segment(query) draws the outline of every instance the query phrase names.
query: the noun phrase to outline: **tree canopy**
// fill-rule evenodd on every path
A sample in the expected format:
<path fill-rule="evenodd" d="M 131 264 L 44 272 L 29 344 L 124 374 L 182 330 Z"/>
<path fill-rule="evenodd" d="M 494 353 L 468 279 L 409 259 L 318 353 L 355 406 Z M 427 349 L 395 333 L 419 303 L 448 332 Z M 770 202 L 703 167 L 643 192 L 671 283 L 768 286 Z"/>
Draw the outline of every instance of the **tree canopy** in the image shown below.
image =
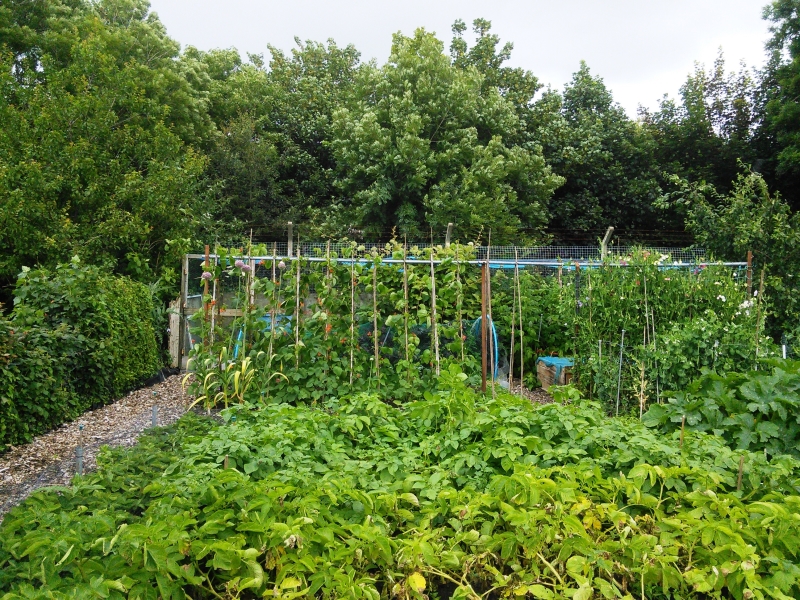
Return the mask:
<path fill-rule="evenodd" d="M 790 223 L 800 205 L 800 102 L 800 0 L 775 0 L 763 12 L 772 27 L 765 68 L 728 71 L 722 53 L 710 68 L 697 64 L 678 95 L 632 118 L 619 106 L 600 75 L 583 62 L 562 89 L 544 86 L 534 72 L 510 63 L 514 44 L 497 36 L 487 19 L 454 22 L 449 45 L 422 28 L 411 35 L 395 34 L 387 63 L 363 62 L 356 47 L 300 40 L 290 52 L 265 44 L 268 55 L 242 55 L 234 48 L 203 51 L 173 41 L 146 0 L 13 0 L 0 6 L 0 239 L 0 286 L 7 290 L 22 265 L 51 266 L 78 253 L 85 260 L 145 280 L 168 274 L 181 250 L 204 241 L 242 239 L 250 229 L 277 230 L 288 220 L 301 223 L 308 236 L 384 238 L 393 233 L 423 240 L 452 222 L 462 240 L 491 232 L 495 241 L 531 242 L 557 238 L 560 230 L 581 231 L 590 237 L 610 225 L 638 231 L 680 230 L 730 256 L 742 250 L 718 246 L 709 232 L 723 228 L 726 203 L 738 206 L 743 182 L 757 175 Z"/>

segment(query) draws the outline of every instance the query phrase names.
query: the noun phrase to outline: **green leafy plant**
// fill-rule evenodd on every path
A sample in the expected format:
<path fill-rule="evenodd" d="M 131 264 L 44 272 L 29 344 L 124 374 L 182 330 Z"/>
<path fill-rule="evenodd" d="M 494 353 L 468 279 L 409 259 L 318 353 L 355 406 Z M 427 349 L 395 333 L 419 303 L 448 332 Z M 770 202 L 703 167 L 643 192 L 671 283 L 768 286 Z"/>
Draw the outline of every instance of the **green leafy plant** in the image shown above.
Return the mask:
<path fill-rule="evenodd" d="M 475 393 L 464 374 L 452 365 L 420 400 L 395 406 L 385 402 L 374 392 L 332 397 L 321 403 L 237 405 L 223 411 L 222 425 L 189 414 L 170 431 L 154 431 L 136 449 L 105 451 L 98 472 L 76 479 L 71 487 L 40 491 L 7 515 L 0 528 L 0 591 L 5 599 L 78 596 L 191 598 L 421 598 L 491 598 L 505 595 L 532 598 L 793 598 L 799 593 L 797 502 L 799 463 L 790 456 L 767 460 L 762 452 L 731 450 L 720 437 L 688 429 L 681 445 L 678 432 L 665 435 L 630 418 L 606 418 L 598 405 L 581 400 L 570 387 L 562 390 L 573 402 L 535 407 L 523 399 L 499 393 L 493 398 Z M 740 458 L 746 467 L 739 483 Z"/>
<path fill-rule="evenodd" d="M 645 416 L 644 423 L 665 432 L 674 431 L 682 426 L 722 437 L 733 448 L 762 452 L 772 456 L 784 454 L 800 456 L 800 421 L 797 416 L 800 405 L 800 363 L 773 359 L 765 363 L 766 369 L 744 373 L 729 373 L 723 376 L 707 371 L 684 390 L 672 393 L 663 405 L 652 406 Z"/>

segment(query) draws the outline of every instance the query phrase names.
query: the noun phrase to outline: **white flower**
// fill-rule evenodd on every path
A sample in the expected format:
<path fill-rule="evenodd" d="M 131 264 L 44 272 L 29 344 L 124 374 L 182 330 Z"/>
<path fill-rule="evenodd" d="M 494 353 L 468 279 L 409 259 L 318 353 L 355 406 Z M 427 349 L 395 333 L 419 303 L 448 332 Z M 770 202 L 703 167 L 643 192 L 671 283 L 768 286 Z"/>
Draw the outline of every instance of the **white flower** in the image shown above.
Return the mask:
<path fill-rule="evenodd" d="M 753 302 L 748 300 L 746 300 L 740 304 L 739 307 L 741 309 L 745 309 L 750 308 L 753 304 Z"/>
<path fill-rule="evenodd" d="M 757 297 L 758 293 L 758 290 L 755 290 L 753 294 L 754 297 Z"/>
<path fill-rule="evenodd" d="M 718 294 L 717 299 L 723 301 L 721 302 L 726 302 L 726 297 L 723 295 L 719 295 Z"/>

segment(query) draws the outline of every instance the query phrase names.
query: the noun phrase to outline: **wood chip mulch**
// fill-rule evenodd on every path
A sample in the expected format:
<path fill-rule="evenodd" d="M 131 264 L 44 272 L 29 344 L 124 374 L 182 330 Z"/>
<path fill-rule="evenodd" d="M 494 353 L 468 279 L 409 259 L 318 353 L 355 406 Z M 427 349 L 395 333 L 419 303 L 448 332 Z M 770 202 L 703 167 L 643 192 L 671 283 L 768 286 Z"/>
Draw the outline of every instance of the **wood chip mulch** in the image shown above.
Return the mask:
<path fill-rule="evenodd" d="M 540 387 L 538 388 L 530 389 L 519 384 L 516 384 L 509 390 L 514 394 L 521 396 L 529 400 L 535 404 L 549 404 L 554 402 L 552 396 L 546 391 Z"/>
<path fill-rule="evenodd" d="M 157 425 L 162 426 L 169 425 L 179 419 L 186 411 L 188 400 L 181 385 L 181 375 L 174 375 L 160 383 L 133 391 L 114 403 L 86 413 L 77 419 L 37 438 L 28 444 L 11 448 L 6 454 L 0 456 L 0 522 L 3 515 L 37 489 L 48 486 L 68 484 L 76 472 L 76 447 L 82 442 L 84 450 L 83 467 L 85 473 L 96 468 L 96 457 L 101 446 L 135 446 L 140 433 L 152 426 L 152 407 L 157 406 Z"/>

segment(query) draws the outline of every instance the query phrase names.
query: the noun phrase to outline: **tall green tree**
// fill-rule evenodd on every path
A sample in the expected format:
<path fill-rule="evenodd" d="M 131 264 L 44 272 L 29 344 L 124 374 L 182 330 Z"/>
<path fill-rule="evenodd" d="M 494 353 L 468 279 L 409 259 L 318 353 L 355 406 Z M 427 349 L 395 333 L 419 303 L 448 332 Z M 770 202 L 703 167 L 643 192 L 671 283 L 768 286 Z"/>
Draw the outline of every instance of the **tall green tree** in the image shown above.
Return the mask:
<path fill-rule="evenodd" d="M 653 140 L 639 124 L 629 119 L 622 108 L 617 104 L 601 78 L 593 75 L 584 62 L 562 94 L 548 89 L 537 102 L 528 120 L 532 137 L 542 145 L 545 154 L 555 173 L 565 178 L 565 185 L 557 190 L 551 203 L 551 226 L 556 229 L 590 230 L 612 226 L 630 228 L 653 229 L 660 226 L 662 217 L 653 204 L 661 197 L 661 168 L 656 160 Z"/>
<path fill-rule="evenodd" d="M 782 191 L 793 210 L 800 210 L 800 0 L 775 0 L 764 9 L 764 18 L 771 22 L 772 37 L 767 44 L 770 58 L 762 74 L 763 82 L 760 91 L 760 104 L 762 121 L 756 137 L 758 155 L 765 163 L 763 170 L 773 186 Z"/>
<path fill-rule="evenodd" d="M 709 71 L 699 64 L 681 88 L 679 102 L 665 98 L 656 112 L 643 111 L 642 120 L 656 142 L 656 155 L 659 162 L 669 172 L 679 174 L 691 182 L 705 182 L 714 186 L 722 193 L 727 193 L 736 181 L 739 170 L 738 160 L 752 165 L 757 158 L 752 142 L 756 124 L 757 83 L 752 73 L 742 64 L 738 72 L 726 72 L 724 58 L 721 51 Z"/>
<path fill-rule="evenodd" d="M 359 65 L 359 54 L 353 46 L 339 47 L 331 40 L 326 44 L 297 41 L 297 47 L 288 55 L 274 47 L 270 47 L 271 58 L 268 65 L 261 56 L 250 55 L 248 62 L 243 61 L 235 50 L 223 50 L 201 53 L 191 49 L 187 54 L 204 63 L 211 81 L 208 87 L 211 114 L 220 131 L 210 148 L 210 173 L 221 185 L 221 194 L 231 214 L 246 226 L 274 226 L 287 220 L 306 222 L 331 203 L 335 161 L 327 143 L 330 138 L 333 111 L 349 98 Z"/>
<path fill-rule="evenodd" d="M 493 86 L 484 86 L 485 76 L 474 66 L 454 66 L 437 37 L 419 28 L 411 38 L 395 33 L 389 62 L 381 68 L 371 66 L 362 70 L 356 85 L 356 99 L 349 105 L 334 112 L 331 146 L 338 165 L 336 185 L 341 197 L 327 216 L 341 228 L 349 222 L 372 232 L 385 232 L 394 227 L 412 237 L 425 237 L 430 227 L 440 229 L 452 221 L 461 235 L 469 236 L 492 227 L 498 240 L 514 238 L 519 228 L 530 228 L 539 233 L 548 219 L 548 200 L 563 180 L 552 173 L 540 151 L 507 144 L 506 140 L 514 136 L 520 121 L 512 104 Z"/>
<path fill-rule="evenodd" d="M 0 50 L 0 242 L 0 285 L 10 285 L 23 265 L 53 265 L 79 253 L 86 262 L 98 263 L 147 281 L 169 265 L 177 264 L 178 240 L 190 237 L 201 222 L 198 216 L 206 213 L 203 173 L 206 158 L 186 144 L 205 138 L 211 126 L 200 95 L 190 87 L 177 56 L 177 44 L 166 36 L 156 17 L 147 10 L 147 2 L 135 0 L 106 0 L 96 3 L 63 3 L 44 1 L 40 3 L 12 3 L 13 18 L 4 23 L 19 34 L 13 46 L 5 45 Z M 41 4 L 41 11 L 24 12 L 29 4 Z M 24 15 L 32 15 L 30 25 L 24 24 Z"/>

